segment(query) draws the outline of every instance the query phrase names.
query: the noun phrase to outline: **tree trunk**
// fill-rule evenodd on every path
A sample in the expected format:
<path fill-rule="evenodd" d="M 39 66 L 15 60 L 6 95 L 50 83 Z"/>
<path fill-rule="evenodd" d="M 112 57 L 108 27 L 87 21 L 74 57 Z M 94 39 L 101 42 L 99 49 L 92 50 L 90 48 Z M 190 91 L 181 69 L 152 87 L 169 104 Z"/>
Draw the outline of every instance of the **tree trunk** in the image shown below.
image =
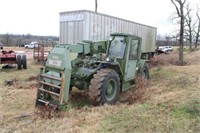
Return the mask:
<path fill-rule="evenodd" d="M 195 45 L 195 49 L 197 49 L 198 44 L 199 40 L 200 26 L 200 18 L 199 21 L 198 19 L 199 23 L 196 35 Z"/>
<path fill-rule="evenodd" d="M 190 45 L 189 43 L 189 49 L 192 50 L 192 34 L 190 32 L 189 41 Z"/>
<path fill-rule="evenodd" d="M 95 0 L 95 11 L 97 14 L 97 9 L 98 5 L 97 0 Z"/>
<path fill-rule="evenodd" d="M 180 65 L 184 65 L 183 59 L 184 61 L 183 56 L 183 49 L 184 43 L 183 39 L 184 35 L 183 37 L 184 33 L 184 16 L 181 16 L 180 30 L 180 45 L 179 58 Z M 181 8 L 181 14 L 183 14 L 183 8 Z"/>
<path fill-rule="evenodd" d="M 184 39 L 183 41 L 184 33 L 184 22 L 185 18 L 184 13 L 184 5 L 186 1 L 187 0 L 171 0 L 171 1 L 174 5 L 176 9 L 178 17 L 180 17 L 180 37 L 179 44 L 180 42 L 179 47 L 180 45 L 179 50 L 179 61 L 180 65 L 184 65 L 183 53 Z M 179 9 L 178 7 L 175 3 L 176 1 L 179 5 Z"/>

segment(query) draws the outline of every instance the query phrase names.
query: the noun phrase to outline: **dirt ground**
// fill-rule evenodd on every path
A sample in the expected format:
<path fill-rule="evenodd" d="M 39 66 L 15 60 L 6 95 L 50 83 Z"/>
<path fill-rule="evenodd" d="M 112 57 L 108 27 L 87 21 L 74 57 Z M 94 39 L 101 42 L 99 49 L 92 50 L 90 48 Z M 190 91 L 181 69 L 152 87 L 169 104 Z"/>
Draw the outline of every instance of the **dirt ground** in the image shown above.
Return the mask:
<path fill-rule="evenodd" d="M 192 132 L 199 132 L 200 128 L 200 76 L 200 51 L 184 51 L 185 66 L 181 66 L 177 65 L 178 57 L 178 51 L 176 50 L 165 55 L 165 54 L 156 56 L 151 62 L 150 77 L 150 81 L 146 82 L 139 80 L 137 85 L 133 89 L 122 92 L 117 103 L 113 105 L 93 106 L 89 100 L 87 92 L 83 91 L 73 90 L 68 105 L 60 112 L 52 112 L 50 119 L 46 114 L 41 114 L 41 110 L 35 109 L 35 104 L 37 88 L 37 75 L 42 64 L 35 62 L 32 58 L 32 50 L 21 48 L 13 48 L 17 51 L 25 51 L 28 58 L 28 69 L 19 71 L 15 68 L 9 69 L 4 69 L 0 68 L 0 133 L 38 133 L 42 132 L 51 133 L 61 133 L 65 132 L 74 133 L 94 133 L 98 132 L 103 133 L 120 133 L 129 132 L 133 133 L 144 132 L 179 132 L 183 133 Z M 15 82 L 11 85 L 5 85 L 5 80 L 12 80 Z M 5 48 L 5 50 L 10 50 L 10 48 Z"/>

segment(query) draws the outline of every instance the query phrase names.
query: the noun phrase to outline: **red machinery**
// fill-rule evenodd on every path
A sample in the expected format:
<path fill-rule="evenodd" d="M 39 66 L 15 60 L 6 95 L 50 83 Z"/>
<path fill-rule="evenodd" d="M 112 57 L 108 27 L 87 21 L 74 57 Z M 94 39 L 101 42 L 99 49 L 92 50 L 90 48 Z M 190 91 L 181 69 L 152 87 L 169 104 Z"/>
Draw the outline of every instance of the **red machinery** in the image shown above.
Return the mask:
<path fill-rule="evenodd" d="M 0 64 L 17 64 L 17 67 L 19 70 L 23 68 L 26 69 L 27 69 L 27 63 L 26 54 L 24 53 L 18 53 L 11 50 L 10 51 L 6 51 L 2 50 L 0 53 Z"/>

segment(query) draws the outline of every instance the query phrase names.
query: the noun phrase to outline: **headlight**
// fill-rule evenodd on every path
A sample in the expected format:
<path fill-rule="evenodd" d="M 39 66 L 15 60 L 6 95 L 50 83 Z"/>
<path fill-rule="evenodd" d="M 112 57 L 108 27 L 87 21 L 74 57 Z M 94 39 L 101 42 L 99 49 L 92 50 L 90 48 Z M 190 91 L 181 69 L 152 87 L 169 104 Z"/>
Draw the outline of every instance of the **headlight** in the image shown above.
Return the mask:
<path fill-rule="evenodd" d="M 113 39 L 113 37 L 110 37 L 109 40 L 112 41 Z"/>

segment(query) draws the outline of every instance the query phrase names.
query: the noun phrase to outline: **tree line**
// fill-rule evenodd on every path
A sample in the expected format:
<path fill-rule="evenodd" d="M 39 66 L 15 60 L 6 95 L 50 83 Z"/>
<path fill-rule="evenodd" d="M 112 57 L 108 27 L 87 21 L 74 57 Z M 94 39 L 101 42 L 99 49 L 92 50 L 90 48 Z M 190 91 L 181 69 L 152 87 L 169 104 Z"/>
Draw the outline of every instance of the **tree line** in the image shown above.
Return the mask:
<path fill-rule="evenodd" d="M 36 41 L 40 43 L 40 44 L 44 44 L 46 46 L 53 46 L 57 44 L 59 40 L 59 37 L 55 36 L 40 36 L 28 34 L 24 35 L 26 34 L 21 35 L 11 34 L 6 33 L 8 34 L 0 34 L 0 40 L 2 44 L 3 42 L 4 46 L 22 46 L 30 43 L 31 42 Z"/>

